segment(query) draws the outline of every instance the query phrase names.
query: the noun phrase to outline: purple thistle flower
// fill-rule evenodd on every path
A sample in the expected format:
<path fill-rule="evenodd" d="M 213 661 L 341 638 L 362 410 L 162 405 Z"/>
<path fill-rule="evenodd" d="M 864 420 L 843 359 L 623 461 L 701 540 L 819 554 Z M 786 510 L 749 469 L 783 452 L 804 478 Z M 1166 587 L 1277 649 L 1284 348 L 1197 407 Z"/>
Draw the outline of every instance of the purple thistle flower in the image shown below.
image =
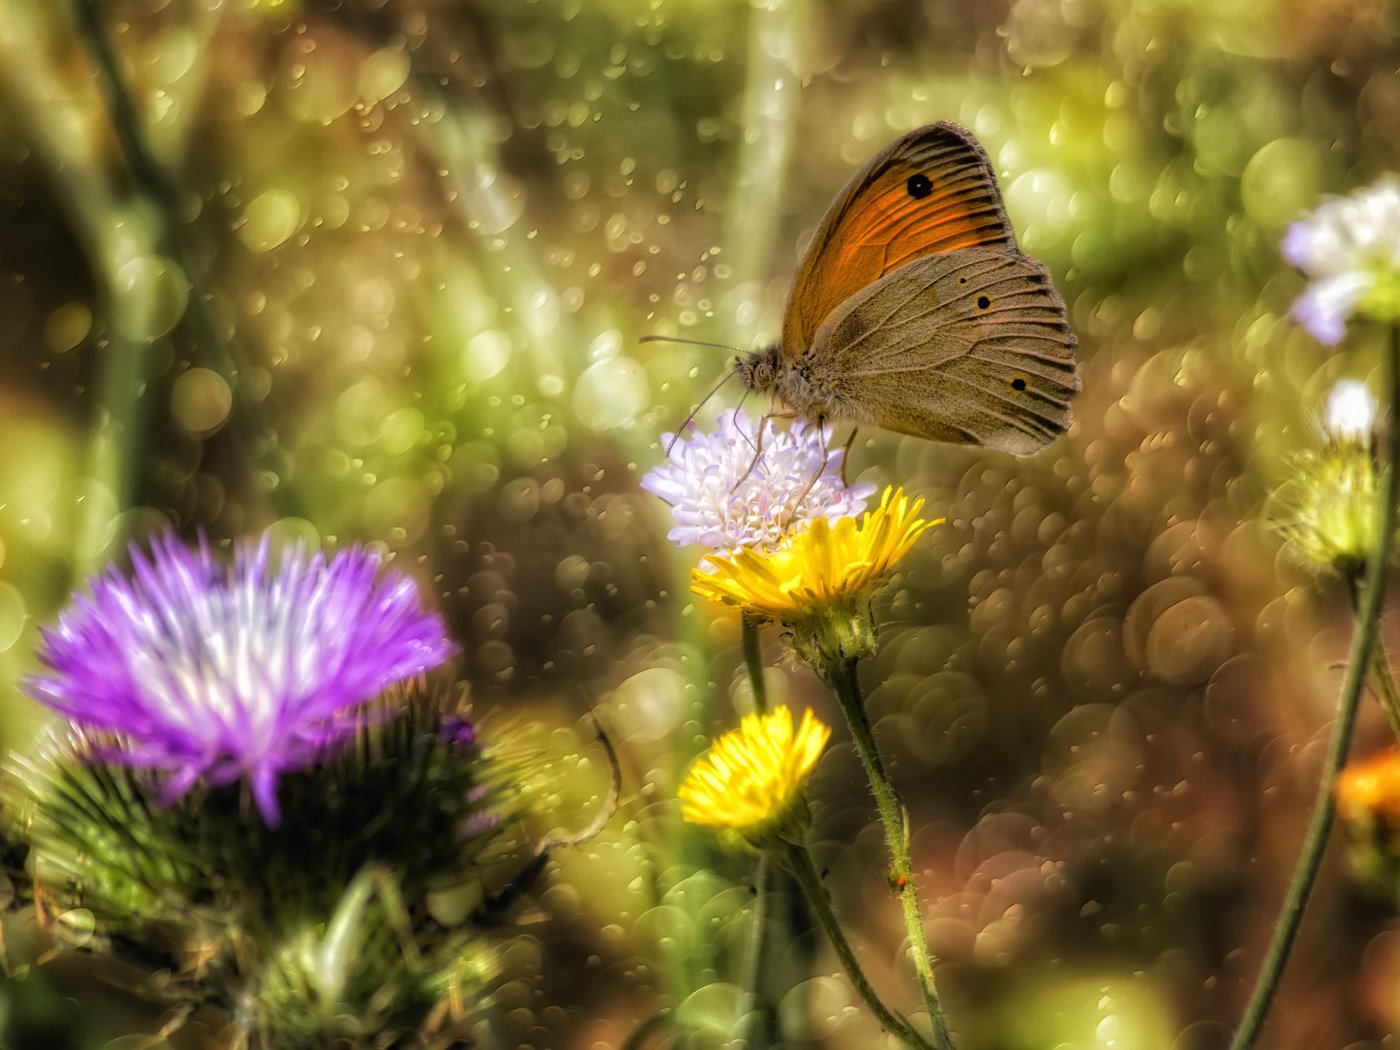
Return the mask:
<path fill-rule="evenodd" d="M 238 544 L 231 566 L 216 564 L 205 542 L 191 552 L 169 533 L 152 541 L 149 557 L 133 544 L 131 576 L 111 570 L 93 579 L 86 594 L 75 595 L 53 628 L 44 630 L 38 658 L 52 673 L 29 677 L 28 694 L 84 727 L 117 733 L 120 742 L 102 755 L 103 759 L 167 772 L 162 799 L 173 802 L 201 778 L 218 785 L 246 777 L 264 821 L 274 827 L 281 818 L 275 791 L 280 773 L 311 765 L 357 728 L 365 713 L 360 709 L 390 685 L 441 664 L 452 652 L 441 619 L 421 606 L 414 582 L 393 572 L 378 578 L 379 556 L 356 546 L 328 557 L 299 548 L 284 552 L 276 569 L 271 568 L 269 539 Z"/>
<path fill-rule="evenodd" d="M 774 548 L 790 532 L 821 517 L 831 521 L 861 513 L 876 486 L 863 482 L 848 487 L 840 478 L 844 451 L 826 449 L 826 428 L 801 421 L 782 431 L 765 420 L 756 425 L 741 411 L 720 413 L 715 432 L 676 440 L 668 462 L 651 470 L 642 480 L 640 486 L 670 504 L 676 524 L 667 537 L 678 545 L 696 544 L 720 551 L 735 551 L 744 547 Z M 669 446 L 673 435 L 666 434 L 662 441 Z"/>

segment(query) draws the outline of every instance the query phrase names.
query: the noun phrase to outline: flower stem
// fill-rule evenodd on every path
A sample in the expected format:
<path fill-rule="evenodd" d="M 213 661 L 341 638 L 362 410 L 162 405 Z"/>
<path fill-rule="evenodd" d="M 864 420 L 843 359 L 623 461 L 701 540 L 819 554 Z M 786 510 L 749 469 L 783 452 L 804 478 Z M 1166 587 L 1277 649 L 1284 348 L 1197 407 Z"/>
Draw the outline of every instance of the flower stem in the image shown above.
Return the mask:
<path fill-rule="evenodd" d="M 759 1015 L 759 984 L 763 971 L 762 961 L 768 937 L 768 906 L 772 888 L 772 865 L 764 854 L 759 858 L 754 874 L 754 897 L 749 916 L 750 926 L 740 983 L 741 992 L 739 1002 L 740 1042 L 743 1046 L 764 1044 L 763 1020 Z M 745 614 L 742 618 L 742 641 L 745 663 L 752 690 L 754 709 L 758 714 L 767 714 L 768 708 L 761 653 L 758 624 Z"/>
<path fill-rule="evenodd" d="M 1378 639 L 1372 651 L 1370 681 L 1394 737 L 1400 744 L 1400 691 L 1391 672 L 1386 654 Z"/>
<path fill-rule="evenodd" d="M 916 1032 L 909 1023 L 891 1011 L 878 997 L 865 975 L 832 909 L 830 899 L 805 846 L 789 843 L 781 858 L 784 866 L 791 874 L 829 938 L 857 993 L 884 1027 L 912 1046 L 926 1048 L 932 1046 Z"/>
<path fill-rule="evenodd" d="M 744 658 L 752 689 L 754 711 L 758 714 L 767 714 L 769 710 L 763 668 L 758 624 L 746 612 L 742 617 L 742 644 Z"/>
<path fill-rule="evenodd" d="M 763 968 L 762 964 L 767 940 L 768 910 L 772 878 L 772 865 L 766 856 L 760 856 L 754 874 L 754 896 L 749 915 L 750 925 L 740 982 L 741 991 L 738 1008 L 740 1046 L 763 1045 L 762 1020 L 758 1014 L 758 987 Z"/>
<path fill-rule="evenodd" d="M 849 659 L 830 664 L 825 675 L 841 706 L 863 765 L 882 820 L 892 862 L 890 873 L 892 883 L 899 895 L 917 978 L 933 1031 L 933 1045 L 940 1050 L 951 1050 L 953 1044 L 935 986 L 932 957 L 924 932 L 908 845 L 907 814 L 890 781 L 882 762 L 865 709 L 857 674 L 857 660 Z"/>
<path fill-rule="evenodd" d="M 156 215 L 157 246 L 179 269 L 191 289 L 182 320 L 198 352 L 227 383 L 233 394 L 232 419 L 241 436 L 251 463 L 260 464 L 275 482 L 269 488 L 269 496 L 282 514 L 300 514 L 300 502 L 290 483 L 291 465 L 275 436 L 250 401 L 238 378 L 238 366 L 223 327 L 215 315 L 179 212 L 181 205 L 180 187 L 159 162 L 140 119 L 137 104 L 124 77 L 116 50 L 103 26 L 101 6 L 96 0 L 69 0 L 75 28 L 94 68 L 99 88 L 133 186 Z M 126 381 L 140 378 L 139 372 Z"/>
<path fill-rule="evenodd" d="M 1348 754 L 1360 698 L 1376 651 L 1379 619 L 1384 597 L 1386 571 L 1395 530 L 1400 454 L 1400 327 L 1392 328 L 1388 361 L 1390 404 L 1385 455 L 1381 462 L 1382 480 L 1374 548 L 1369 556 L 1364 582 L 1355 596 L 1357 622 L 1339 703 L 1337 720 L 1314 810 L 1274 934 L 1231 1050 L 1249 1050 L 1257 1044 L 1300 924 L 1302 914 L 1319 870 L 1334 815 L 1333 784 Z"/>
<path fill-rule="evenodd" d="M 787 0 L 750 0 L 747 23 L 748 37 L 745 50 L 745 86 L 742 98 L 742 126 L 747 132 L 741 139 L 725 211 L 725 246 L 732 279 L 741 296 L 726 313 L 732 317 L 742 317 L 742 304 L 760 302 L 778 233 L 785 187 L 798 138 L 797 115 L 804 96 L 793 68 L 794 57 L 803 54 L 814 19 L 806 4 Z"/>

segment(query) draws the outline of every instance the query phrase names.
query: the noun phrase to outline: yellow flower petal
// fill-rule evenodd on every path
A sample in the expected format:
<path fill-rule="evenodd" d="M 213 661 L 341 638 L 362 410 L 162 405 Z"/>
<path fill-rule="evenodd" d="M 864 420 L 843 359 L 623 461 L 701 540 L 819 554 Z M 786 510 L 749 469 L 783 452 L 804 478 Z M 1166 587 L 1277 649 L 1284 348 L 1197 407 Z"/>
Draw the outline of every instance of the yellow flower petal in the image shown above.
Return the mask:
<path fill-rule="evenodd" d="M 807 709 L 795 732 L 791 712 L 784 705 L 767 715 L 746 715 L 739 728 L 716 739 L 707 753 L 696 760 L 678 790 L 684 819 L 695 824 L 733 830 L 752 837 L 784 822 L 800 802 L 800 791 L 830 736 L 830 729 Z"/>
<path fill-rule="evenodd" d="M 1392 748 L 1366 760 L 1348 764 L 1338 776 L 1334 789 L 1338 810 L 1344 819 L 1351 821 L 1363 821 L 1368 818 L 1379 818 L 1394 823 L 1400 820 L 1400 752 Z"/>
<path fill-rule="evenodd" d="M 910 501 L 901 489 L 887 488 L 877 509 L 866 514 L 859 525 L 854 518 L 841 518 L 834 524 L 819 518 L 803 531 L 787 537 L 775 551 L 746 548 L 730 555 L 712 555 L 692 572 L 692 591 L 706 598 L 740 607 L 762 616 L 782 620 L 792 616 L 819 613 L 822 608 L 847 598 L 881 581 L 925 530 L 940 522 L 918 518 L 923 500 Z"/>

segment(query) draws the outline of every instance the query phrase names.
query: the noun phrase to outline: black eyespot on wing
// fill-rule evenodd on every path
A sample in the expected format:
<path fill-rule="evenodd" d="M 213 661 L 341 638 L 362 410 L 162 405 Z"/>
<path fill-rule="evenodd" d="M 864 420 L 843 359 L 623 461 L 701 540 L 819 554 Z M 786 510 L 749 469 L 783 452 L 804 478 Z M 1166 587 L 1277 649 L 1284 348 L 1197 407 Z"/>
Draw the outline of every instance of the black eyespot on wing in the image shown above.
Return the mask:
<path fill-rule="evenodd" d="M 1019 392 L 1027 390 L 1027 381 L 1025 377 L 1017 376 L 1011 380 L 1010 385 L 1013 389 Z"/>
<path fill-rule="evenodd" d="M 990 298 L 985 295 L 980 295 L 977 300 L 977 307 L 981 310 L 986 310 L 990 308 L 991 302 Z"/>
<path fill-rule="evenodd" d="M 932 182 L 926 175 L 919 173 L 909 177 L 906 184 L 906 190 L 911 198 L 920 199 L 927 197 L 932 191 Z"/>
<path fill-rule="evenodd" d="M 958 277 L 958 284 L 966 286 L 969 282 L 969 278 L 964 275 Z"/>

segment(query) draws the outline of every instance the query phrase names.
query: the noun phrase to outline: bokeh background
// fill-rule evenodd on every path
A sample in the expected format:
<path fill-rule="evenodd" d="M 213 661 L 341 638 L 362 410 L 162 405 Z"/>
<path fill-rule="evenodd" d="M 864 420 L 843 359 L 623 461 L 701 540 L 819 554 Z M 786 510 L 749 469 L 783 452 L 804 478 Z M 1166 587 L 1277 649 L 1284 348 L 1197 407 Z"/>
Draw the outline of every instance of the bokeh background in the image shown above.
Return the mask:
<path fill-rule="evenodd" d="M 1079 336 L 1083 387 L 1071 433 L 1033 461 L 863 432 L 851 462 L 860 479 L 908 485 L 943 517 L 877 604 L 883 648 L 862 670 L 878 734 L 908 805 L 943 997 L 963 1050 L 1192 1050 L 1224 1046 L 1256 974 L 1313 797 L 1350 629 L 1343 588 L 1290 562 L 1261 519 L 1293 450 L 1314 444 L 1320 397 L 1335 378 L 1372 371 L 1377 336 L 1360 330 L 1344 353 L 1324 350 L 1285 317 L 1302 283 L 1276 251 L 1283 227 L 1325 193 L 1349 191 L 1400 162 L 1396 5 L 1370 0 L 764 0 L 0 0 L 0 746 L 23 751 L 46 716 L 19 692 L 42 626 L 83 578 L 158 527 L 221 540 L 272 528 L 290 538 L 380 543 L 440 601 L 462 650 L 458 667 L 486 724 L 531 725 L 560 768 L 545 824 L 580 826 L 595 812 L 607 773 L 584 715 L 593 710 L 622 752 L 623 807 L 589 847 L 559 854 L 532 902 L 499 936 L 503 973 L 488 1027 L 502 1046 L 591 1048 L 631 1045 L 719 1046 L 730 1031 L 752 863 L 681 827 L 672 791 L 690 756 L 748 707 L 734 615 L 690 600 L 683 580 L 697 553 L 670 547 L 666 509 L 636 483 L 732 354 L 638 339 L 664 333 L 751 347 L 778 334 L 784 292 L 804 243 L 849 172 L 898 132 L 940 118 L 969 126 L 990 150 L 1022 248 L 1050 266 Z M 1335 840 L 1263 1045 L 1282 1049 L 1386 1046 L 1400 1025 L 1400 930 L 1390 898 L 1356 885 Z M 860 769 L 840 729 L 812 784 L 815 843 L 834 897 L 877 984 L 898 1009 L 917 1006 Z M 0 1043 L 92 1047 L 161 1022 L 108 966 L 80 956 L 45 959 L 43 936 L 22 913 L 7 923 L 13 976 L 0 984 Z M 792 1047 L 879 1046 L 825 945 L 796 909 L 767 985 Z M 771 692 L 840 724 L 831 698 L 766 635 Z M 1356 752 L 1382 747 L 1385 724 L 1368 708 Z M 167 1045 L 218 1046 L 216 1031 L 193 1024 Z"/>

